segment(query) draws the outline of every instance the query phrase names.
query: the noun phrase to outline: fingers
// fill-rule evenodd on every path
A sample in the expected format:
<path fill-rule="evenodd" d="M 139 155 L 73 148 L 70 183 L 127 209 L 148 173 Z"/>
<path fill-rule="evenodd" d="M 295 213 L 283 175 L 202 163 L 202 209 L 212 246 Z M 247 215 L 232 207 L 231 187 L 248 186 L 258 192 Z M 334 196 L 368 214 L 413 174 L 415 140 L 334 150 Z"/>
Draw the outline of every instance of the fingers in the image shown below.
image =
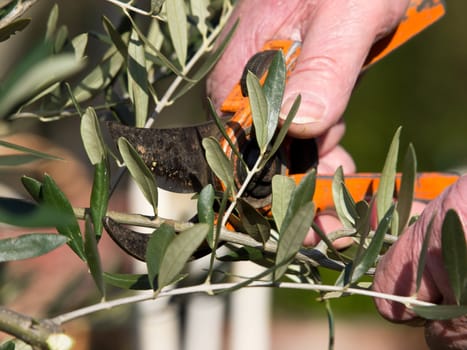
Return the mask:
<path fill-rule="evenodd" d="M 277 38 L 276 33 L 281 29 L 285 34 L 284 38 L 289 39 L 291 33 L 298 22 L 297 13 L 311 15 L 308 4 L 314 1 L 292 0 L 288 1 L 266 0 L 244 0 L 237 3 L 235 10 L 229 20 L 224 31 L 224 36 L 238 19 L 239 20 L 237 29 L 232 39 L 223 55 L 210 75 L 207 82 L 207 91 L 215 106 L 219 107 L 235 84 L 239 81 L 244 67 L 247 61 L 252 55 L 261 50 L 266 41 Z M 282 28 L 287 26 L 289 29 Z M 300 11 L 296 10 L 301 7 Z"/>
<path fill-rule="evenodd" d="M 386 254 L 377 267 L 374 283 L 375 290 L 396 295 L 407 296 L 415 294 L 416 275 L 421 247 L 428 224 L 433 216 L 433 231 L 427 256 L 420 289 L 417 294 L 417 298 L 434 303 L 449 304 L 455 304 L 455 299 L 447 275 L 442 258 L 441 249 L 441 228 L 446 211 L 454 208 L 462 220 L 464 230 L 467 234 L 467 176 L 462 176 L 459 181 L 449 188 L 439 197 L 427 206 L 417 222 L 409 228 Z M 465 330 L 467 317 L 446 321 L 427 322 L 426 327 L 427 341 L 432 342 L 433 346 L 437 344 L 444 344 L 442 348 L 450 345 L 454 349 L 465 348 L 467 340 L 458 337 L 459 331 Z M 418 317 L 401 304 L 381 299 L 375 300 L 379 311 L 387 319 L 397 322 L 407 322 L 416 321 Z"/>
<path fill-rule="evenodd" d="M 319 2 L 312 16 L 303 23 L 301 28 L 302 50 L 293 74 L 289 78 L 284 97 L 283 114 L 286 115 L 298 93 L 302 98 L 300 108 L 289 131 L 292 136 L 306 138 L 320 135 L 337 122 L 342 115 L 366 57 L 375 39 L 395 27 L 402 15 L 408 3 L 406 0 L 389 2 L 385 1 L 325 1 Z"/>

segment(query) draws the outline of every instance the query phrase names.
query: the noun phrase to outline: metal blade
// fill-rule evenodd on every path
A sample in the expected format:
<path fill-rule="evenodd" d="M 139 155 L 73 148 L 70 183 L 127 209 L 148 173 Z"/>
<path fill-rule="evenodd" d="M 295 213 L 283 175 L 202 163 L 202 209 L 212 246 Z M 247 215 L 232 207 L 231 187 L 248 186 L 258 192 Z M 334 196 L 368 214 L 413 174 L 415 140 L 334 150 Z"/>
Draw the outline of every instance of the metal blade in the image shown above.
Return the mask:
<path fill-rule="evenodd" d="M 147 166 L 155 175 L 158 187 L 172 192 L 183 193 L 199 192 L 204 186 L 212 182 L 212 174 L 205 158 L 202 143 L 202 139 L 216 134 L 217 128 L 214 122 L 210 122 L 195 126 L 171 128 L 139 128 L 126 126 L 116 122 L 108 122 L 107 124 L 110 135 L 115 142 L 123 136 L 133 145 Z"/>

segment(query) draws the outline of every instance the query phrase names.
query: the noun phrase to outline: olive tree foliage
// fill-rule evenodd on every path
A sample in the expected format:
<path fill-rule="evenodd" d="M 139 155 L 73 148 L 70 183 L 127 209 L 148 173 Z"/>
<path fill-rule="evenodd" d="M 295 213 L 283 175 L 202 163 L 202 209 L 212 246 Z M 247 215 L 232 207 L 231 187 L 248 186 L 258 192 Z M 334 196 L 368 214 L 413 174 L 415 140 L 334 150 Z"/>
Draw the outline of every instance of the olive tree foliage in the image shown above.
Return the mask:
<path fill-rule="evenodd" d="M 222 151 L 218 139 L 210 137 L 202 141 L 207 162 L 222 186 L 207 185 L 197 194 L 198 206 L 197 221 L 177 222 L 158 216 L 157 180 L 132 143 L 122 137 L 117 140 L 118 151 L 102 137 L 102 122 L 111 120 L 138 128 L 151 127 L 158 114 L 185 94 L 205 77 L 222 54 L 235 28 L 225 35 L 220 43 L 213 45 L 232 10 L 233 4 L 228 0 L 153 0 L 145 4 L 112 0 L 102 0 L 114 5 L 121 15 L 118 21 L 112 21 L 102 13 L 102 29 L 98 32 L 85 32 L 70 38 L 66 25 L 61 25 L 58 5 L 51 7 L 41 43 L 32 46 L 0 82 L 0 118 L 6 123 L 25 118 L 34 118 L 45 123 L 74 118 L 80 118 L 79 132 L 90 164 L 94 169 L 89 208 L 75 208 L 51 176 L 45 174 L 39 179 L 22 176 L 21 181 L 31 198 L 27 200 L 0 197 L 0 222 L 21 228 L 55 227 L 57 232 L 46 234 L 30 233 L 0 240 L 0 261 L 20 264 L 21 260 L 43 255 L 65 244 L 86 264 L 96 286 L 96 302 L 84 308 L 41 320 L 0 307 L 0 330 L 9 333 L 31 347 L 45 349 L 67 349 L 72 347 L 72 340 L 62 333 L 61 326 L 71 320 L 114 307 L 166 296 L 199 292 L 218 294 L 252 286 L 313 290 L 328 307 L 332 340 L 332 314 L 328 305 L 332 299 L 358 294 L 391 299 L 405 304 L 427 318 L 449 318 L 465 314 L 467 270 L 465 240 L 458 216 L 453 212 L 446 217 L 445 229 L 450 238 L 443 242 L 449 276 L 459 304 L 450 307 L 434 305 L 417 300 L 417 296 L 401 297 L 372 292 L 368 282 L 361 282 L 363 276 L 372 276 L 376 263 L 410 221 L 410 211 L 416 174 L 415 152 L 410 147 L 403 163 L 402 184 L 397 199 L 393 198 L 398 158 L 400 129 L 394 135 L 384 166 L 376 199 L 369 202 L 351 197 L 340 168 L 335 172 L 332 194 L 337 214 L 344 228 L 334 232 L 322 232 L 312 223 L 316 212 L 313 196 L 317 182 L 316 172 L 312 169 L 298 184 L 282 174 L 275 175 L 272 181 L 272 215 L 256 210 L 244 198 L 245 189 L 282 143 L 300 102 L 298 97 L 281 128 L 276 130 L 286 76 L 283 56 L 275 55 L 264 86 L 254 74 L 248 74 L 246 80 L 259 152 L 253 165 L 244 169 L 245 177 L 241 184 L 233 178 L 233 161 Z M 110 219 L 116 223 L 153 228 L 144 253 L 148 273 L 138 275 L 103 270 L 98 248 L 105 221 Z M 154 210 L 153 216 L 108 211 L 108 203 L 118 183 L 117 174 L 110 173 L 112 167 L 128 171 Z M 31 20 L 23 14 L 37 0 L 6 0 L 0 2 L 0 41 L 14 40 L 15 34 L 27 27 Z M 229 261 L 248 260 L 266 267 L 261 274 L 232 284 L 226 271 L 223 280 L 212 282 L 215 260 Z M 200 246 L 210 251 L 211 261 L 204 283 L 185 287 L 166 288 L 187 277 L 185 266 L 199 253 Z M 0 146 L 17 151 L 13 156 L 0 156 L 0 167 L 15 167 L 42 159 L 62 161 L 53 155 L 0 140 Z M 106 290 L 110 286 L 130 291 L 145 289 L 149 292 L 108 300 Z M 342 271 L 332 286 L 321 283 L 320 271 L 327 268 Z M 304 247 L 301 242 L 313 226 L 323 240 L 314 247 Z M 351 237 L 354 243 L 344 251 L 335 250 L 332 242 L 343 237 Z M 420 255 L 417 279 L 419 287 L 428 243 Z M 91 41 L 102 49 L 99 57 L 86 49 Z M 375 205 L 378 213 L 378 224 L 374 227 L 369 223 Z M 15 349 L 21 342 L 13 341 L 1 345 L 1 349 Z M 222 121 L 211 109 L 221 134 L 225 133 Z M 216 254 L 221 243 L 229 253 Z M 170 82 L 161 90 L 159 82 Z M 241 155 L 232 142 L 233 152 Z"/>

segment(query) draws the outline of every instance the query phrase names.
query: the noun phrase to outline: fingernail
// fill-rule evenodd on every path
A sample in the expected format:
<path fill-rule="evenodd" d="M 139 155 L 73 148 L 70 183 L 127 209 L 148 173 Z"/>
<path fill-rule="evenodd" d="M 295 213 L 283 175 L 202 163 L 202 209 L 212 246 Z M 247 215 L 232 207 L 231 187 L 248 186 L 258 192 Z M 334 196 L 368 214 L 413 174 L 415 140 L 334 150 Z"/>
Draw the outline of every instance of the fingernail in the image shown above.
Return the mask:
<path fill-rule="evenodd" d="M 301 101 L 299 109 L 293 121 L 296 124 L 305 124 L 317 122 L 321 121 L 323 118 L 327 108 L 323 100 L 320 96 L 310 93 L 305 92 L 301 94 Z M 296 97 L 288 97 L 284 102 L 282 107 L 281 118 L 286 119 L 287 115 L 295 101 Z"/>

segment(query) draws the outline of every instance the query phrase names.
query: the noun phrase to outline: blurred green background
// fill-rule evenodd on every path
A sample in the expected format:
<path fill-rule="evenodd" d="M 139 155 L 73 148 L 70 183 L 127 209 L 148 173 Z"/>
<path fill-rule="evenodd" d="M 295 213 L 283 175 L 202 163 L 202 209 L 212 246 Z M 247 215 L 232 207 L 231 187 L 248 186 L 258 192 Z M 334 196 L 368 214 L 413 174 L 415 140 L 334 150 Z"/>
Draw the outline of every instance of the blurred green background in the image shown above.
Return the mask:
<path fill-rule="evenodd" d="M 354 157 L 359 171 L 380 171 L 392 136 L 398 126 L 402 126 L 403 151 L 409 141 L 414 144 L 418 159 L 419 169 L 423 171 L 448 170 L 467 166 L 467 160 L 467 1 L 447 0 L 447 15 L 439 22 L 435 24 L 371 68 L 363 77 L 355 90 L 346 113 L 347 131 L 343 143 Z"/>

